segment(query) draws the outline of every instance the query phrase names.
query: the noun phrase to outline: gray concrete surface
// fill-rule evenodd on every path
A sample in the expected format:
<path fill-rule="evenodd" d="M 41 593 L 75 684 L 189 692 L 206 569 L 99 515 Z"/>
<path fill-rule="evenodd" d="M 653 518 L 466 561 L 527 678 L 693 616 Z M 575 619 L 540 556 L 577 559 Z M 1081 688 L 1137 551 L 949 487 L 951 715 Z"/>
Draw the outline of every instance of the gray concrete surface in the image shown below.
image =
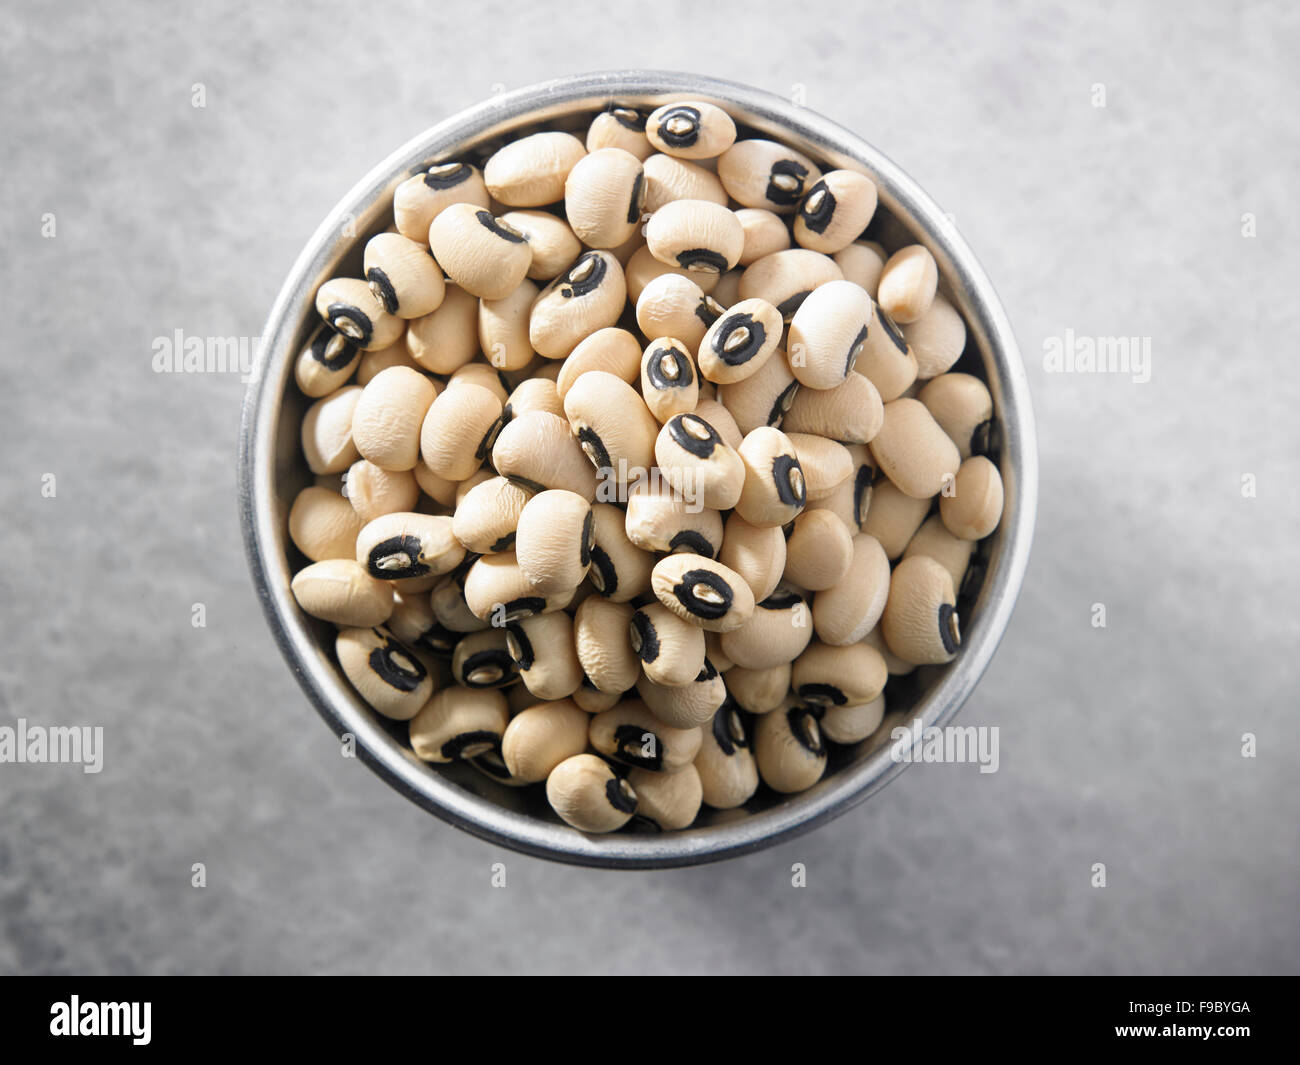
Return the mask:
<path fill-rule="evenodd" d="M 5 321 L 3 595 L 0 720 L 104 727 L 105 769 L 0 764 L 0 971 L 45 973 L 466 972 L 1100 973 L 1295 972 L 1300 939 L 1297 647 L 1296 337 L 1298 11 L 1286 4 L 942 5 L 570 3 L 5 5 L 0 20 Z M 154 374 L 155 336 L 256 336 L 283 274 L 326 209 L 376 160 L 427 125 L 494 91 L 580 70 L 636 66 L 702 70 L 789 94 L 872 139 L 950 209 L 999 287 L 1028 359 L 1040 430 L 1043 483 L 1036 553 L 1012 628 L 961 721 L 1002 728 L 1002 770 L 918 766 L 864 807 L 800 841 L 720 866 L 647 875 L 583 871 L 507 854 L 449 828 L 405 802 L 359 764 L 345 763 L 273 648 L 246 577 L 233 496 L 240 376 Z M 1150 337 L 1152 379 L 1043 372 L 1044 343 L 1065 334 Z M 495 861 L 507 863 L 508 888 L 488 886 Z M 792 863 L 807 864 L 807 888 L 790 886 Z M 1091 626 L 1093 603 L 1106 604 L 1107 628 Z M 1257 736 L 1257 758 L 1242 758 L 1243 733 Z M 1090 885 L 1095 862 L 1106 863 L 1107 887 Z M 190 886 L 196 862 L 207 866 L 207 887 Z"/>

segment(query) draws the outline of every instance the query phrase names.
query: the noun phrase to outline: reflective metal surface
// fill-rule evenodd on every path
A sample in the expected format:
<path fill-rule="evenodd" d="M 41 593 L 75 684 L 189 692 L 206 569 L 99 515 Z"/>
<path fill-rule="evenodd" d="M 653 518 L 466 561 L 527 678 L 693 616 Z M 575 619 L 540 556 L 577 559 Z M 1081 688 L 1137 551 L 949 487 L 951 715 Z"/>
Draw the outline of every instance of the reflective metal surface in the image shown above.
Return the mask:
<path fill-rule="evenodd" d="M 864 141 L 823 117 L 768 93 L 728 82 L 677 73 L 625 72 L 578 76 L 503 94 L 440 123 L 399 149 L 358 183 L 323 222 L 296 261 L 271 311 L 244 405 L 239 462 L 239 505 L 250 571 L 273 635 L 306 694 L 337 735 L 355 735 L 358 755 L 397 790 L 441 818 L 485 839 L 533 855 L 585 865 L 640 868 L 696 864 L 755 851 L 813 828 L 861 803 L 902 770 L 879 739 L 834 753 L 824 780 L 804 794 L 781 798 L 766 792 L 741 811 L 705 811 L 691 830 L 661 835 L 583 835 L 551 815 L 540 789 L 507 789 L 466 766 L 436 769 L 415 759 L 405 744 L 406 725 L 381 720 L 357 697 L 332 660 L 332 628 L 301 613 L 288 588 L 293 570 L 304 561 L 287 538 L 286 519 L 293 497 L 311 478 L 300 452 L 298 424 L 308 403 L 293 384 L 293 359 L 318 323 L 312 304 L 317 284 L 339 273 L 360 274 L 360 251 L 368 235 L 389 225 L 394 187 L 424 163 L 487 150 L 495 139 L 542 125 L 583 130 L 591 114 L 613 102 L 649 107 L 681 97 L 711 100 L 726 108 L 742 128 L 787 142 L 822 163 L 866 169 L 879 187 L 880 207 L 896 219 L 900 239 L 920 241 L 936 255 L 945 291 L 962 311 L 992 395 L 1002 432 L 998 460 L 1005 486 L 1005 512 L 1000 528 L 980 549 L 986 554 L 984 582 L 963 612 L 963 648 L 950 666 L 919 669 L 903 684 L 877 736 L 885 740 L 892 726 L 919 716 L 926 726 L 944 723 L 954 715 L 982 676 L 1009 621 L 1027 564 L 1036 511 L 1037 453 L 1026 377 L 1010 325 L 976 258 L 939 208 L 904 172 Z"/>

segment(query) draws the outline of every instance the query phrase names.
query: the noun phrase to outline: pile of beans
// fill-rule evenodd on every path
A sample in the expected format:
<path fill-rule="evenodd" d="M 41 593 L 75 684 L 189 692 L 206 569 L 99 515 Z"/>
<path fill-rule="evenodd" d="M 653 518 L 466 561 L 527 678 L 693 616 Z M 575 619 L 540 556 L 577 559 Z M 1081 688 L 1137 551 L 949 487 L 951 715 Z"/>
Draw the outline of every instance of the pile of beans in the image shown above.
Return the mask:
<path fill-rule="evenodd" d="M 296 384 L 313 401 L 302 423 L 302 449 L 316 482 L 296 496 L 288 520 L 291 540 L 310 561 L 291 581 L 301 609 L 337 626 L 336 661 L 358 693 L 381 716 L 408 723 L 411 749 L 429 763 L 467 762 L 506 786 L 542 784 L 557 815 L 582 832 L 608 832 L 633 823 L 670 831 L 692 825 L 702 805 L 731 810 L 764 786 L 787 795 L 812 787 L 825 772 L 829 744 L 859 744 L 882 726 L 888 677 L 953 659 L 961 642 L 956 606 L 977 542 L 995 529 L 1003 511 L 990 392 L 977 376 L 951 371 L 967 343 L 964 319 L 940 291 L 935 259 L 918 243 L 889 253 L 863 236 L 877 209 L 877 188 L 862 172 L 829 170 L 770 138 L 738 139 L 734 120 L 716 105 L 692 100 L 645 113 L 617 105 L 593 117 L 585 141 L 566 131 L 535 132 L 469 158 L 431 164 L 396 188 L 393 226 L 364 245 L 364 278 L 337 277 L 319 286 L 315 306 L 325 323 L 295 362 Z"/>

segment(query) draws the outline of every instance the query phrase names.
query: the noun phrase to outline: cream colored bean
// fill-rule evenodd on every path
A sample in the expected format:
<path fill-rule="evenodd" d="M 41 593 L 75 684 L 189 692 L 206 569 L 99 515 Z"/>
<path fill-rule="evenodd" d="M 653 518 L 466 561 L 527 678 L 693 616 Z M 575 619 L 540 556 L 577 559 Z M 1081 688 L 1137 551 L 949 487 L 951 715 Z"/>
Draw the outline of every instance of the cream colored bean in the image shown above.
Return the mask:
<path fill-rule="evenodd" d="M 891 651 L 905 661 L 920 665 L 945 663 L 953 659 L 961 642 L 958 616 L 955 607 L 955 594 L 948 571 L 938 562 L 924 555 L 917 555 L 899 562 L 893 572 L 888 600 L 881 619 L 882 634 Z"/>
<path fill-rule="evenodd" d="M 906 662 L 896 656 L 885 642 L 881 628 L 878 624 L 864 639 L 864 642 L 873 647 L 879 652 L 886 663 L 890 676 L 905 676 L 911 674 L 917 668 L 915 664 Z"/>
<path fill-rule="evenodd" d="M 728 446 L 734 449 L 738 449 L 743 439 L 743 435 L 731 414 L 720 402 L 705 395 L 705 389 L 711 386 L 708 382 L 700 382 L 700 397 L 695 408 L 695 413 L 713 427 Z"/>
<path fill-rule="evenodd" d="M 340 630 L 335 641 L 336 658 L 346 677 L 367 704 L 383 716 L 396 720 L 409 720 L 415 716 L 433 693 L 433 677 L 412 649 L 396 639 L 388 629 L 381 627 L 357 628 Z"/>
<path fill-rule="evenodd" d="M 566 699 L 577 691 L 584 679 L 584 673 L 576 653 L 573 620 L 565 611 L 554 611 L 510 622 L 506 631 L 507 646 L 525 684 L 534 695 L 545 700 Z"/>
<path fill-rule="evenodd" d="M 490 199 L 480 171 L 468 164 L 456 162 L 433 164 L 399 185 L 394 194 L 394 216 L 398 231 L 407 238 L 422 245 L 427 245 L 429 229 L 434 218 L 445 208 L 455 203 L 467 203 L 479 208 L 489 208 Z"/>
<path fill-rule="evenodd" d="M 422 492 L 440 506 L 453 507 L 460 483 L 442 477 L 431 470 L 421 461 L 416 467 L 413 474 Z M 418 505 L 412 509 L 420 509 Z"/>
<path fill-rule="evenodd" d="M 549 489 L 564 489 L 575 493 L 590 501 L 596 498 L 596 475 L 591 463 L 570 431 L 567 420 L 538 410 L 516 417 L 500 431 L 492 451 L 492 462 L 499 473 L 533 492 Z"/>
<path fill-rule="evenodd" d="M 405 321 L 389 313 L 371 291 L 366 281 L 360 278 L 333 278 L 322 284 L 316 293 L 315 304 L 318 314 L 332 329 L 346 336 L 362 349 L 371 350 L 388 347 L 400 339 L 405 328 Z"/>
<path fill-rule="evenodd" d="M 495 199 L 511 207 L 540 207 L 563 200 L 565 183 L 572 169 L 587 153 L 582 141 L 571 134 L 560 132 L 540 132 L 508 143 L 496 151 L 485 164 L 483 175 L 488 190 Z"/>
<path fill-rule="evenodd" d="M 726 687 L 721 675 L 707 657 L 701 673 L 689 684 L 678 687 L 668 687 L 657 684 L 642 675 L 636 683 L 636 691 L 656 718 L 676 728 L 689 729 L 701 726 L 709 722 L 726 699 Z"/>
<path fill-rule="evenodd" d="M 658 278 L 669 275 L 685 278 L 695 284 L 706 296 L 717 289 L 722 275 L 693 271 L 683 267 L 671 266 L 656 259 L 648 246 L 641 246 L 630 258 L 625 269 L 625 277 L 628 295 L 634 304 L 638 302 L 647 285 Z"/>
<path fill-rule="evenodd" d="M 633 236 L 642 214 L 644 198 L 644 176 L 641 163 L 636 157 L 620 148 L 603 148 L 586 155 L 576 163 L 566 179 L 564 195 L 566 217 L 574 233 L 582 243 L 593 248 L 613 248 L 624 243 Z"/>
<path fill-rule="evenodd" d="M 692 351 L 697 347 L 710 326 L 717 321 L 722 309 L 707 296 L 691 277 L 669 272 L 650 280 L 645 286 L 636 302 L 636 320 L 641 331 L 648 339 L 675 338 Z"/>
<path fill-rule="evenodd" d="M 802 652 L 812 638 L 813 626 L 809 605 L 802 595 L 789 586 L 781 585 L 772 595 L 757 604 L 749 622 L 737 629 L 723 635 L 722 645 L 725 652 L 737 666 L 750 669 L 764 669 L 791 662 Z"/>
<path fill-rule="evenodd" d="M 651 587 L 658 600 L 684 620 L 709 631 L 728 632 L 749 620 L 754 608 L 753 591 L 741 576 L 721 563 L 701 555 L 682 552 L 668 555 L 657 563 L 652 573 Z"/>
<path fill-rule="evenodd" d="M 770 210 L 759 208 L 742 208 L 734 212 L 741 225 L 744 236 L 744 244 L 738 263 L 742 267 L 746 267 L 764 256 L 788 249 L 791 245 L 790 233 L 782 219 Z"/>
<path fill-rule="evenodd" d="M 568 596 L 546 597 L 536 592 L 521 570 L 514 551 L 504 551 L 480 557 L 470 567 L 464 579 L 464 597 L 470 612 L 476 617 L 498 628 L 516 619 L 560 609 L 567 600 Z"/>
<path fill-rule="evenodd" d="M 802 388 L 794 396 L 790 409 L 782 422 L 782 429 L 788 433 L 803 433 L 823 436 L 843 443 L 864 444 L 875 438 L 883 422 L 883 405 L 876 387 L 863 375 L 851 373 L 840 384 L 828 389 Z"/>
<path fill-rule="evenodd" d="M 810 294 L 823 284 L 843 279 L 840 269 L 832 258 L 804 248 L 792 248 L 764 256 L 747 267 L 742 275 L 738 293 L 741 299 L 761 298 L 775 306 L 781 313 L 784 321 L 789 322 Z"/>
<path fill-rule="evenodd" d="M 471 362 L 461 367 L 451 374 L 446 386 L 450 390 L 463 384 L 473 384 L 486 389 L 494 395 L 502 406 L 507 402 L 509 393 L 500 371 L 482 362 Z"/>
<path fill-rule="evenodd" d="M 368 628 L 384 624 L 393 613 L 393 589 L 384 581 L 374 579 L 359 564 L 349 559 L 331 559 L 312 564 L 299 571 L 291 581 L 291 590 L 300 607 L 308 614 L 346 628 Z"/>
<path fill-rule="evenodd" d="M 465 557 L 465 550 L 452 534 L 452 518 L 409 512 L 399 512 L 384 515 L 367 523 L 357 536 L 355 558 L 374 577 L 387 580 L 400 580 L 440 575 L 455 569 Z"/>
<path fill-rule="evenodd" d="M 529 324 L 532 305 L 540 290 L 531 281 L 523 280 L 511 293 L 499 300 L 480 300 L 477 323 L 479 344 L 490 365 L 498 371 L 517 371 L 527 366 L 535 359 L 529 336 Z"/>
<path fill-rule="evenodd" d="M 960 458 L 964 461 L 974 454 L 987 454 L 993 435 L 993 405 L 988 389 L 980 379 L 971 375 L 958 373 L 944 373 L 927 383 L 917 396 L 930 412 L 932 416 L 957 447 Z"/>
<path fill-rule="evenodd" d="M 725 510 L 737 506 L 746 483 L 746 468 L 739 454 L 725 443 L 715 429 L 697 414 L 689 413 L 675 416 L 667 421 L 659 432 L 654 448 L 655 461 L 667 479 L 670 486 L 689 503 L 715 510 Z"/>
<path fill-rule="evenodd" d="M 656 259 L 665 264 L 684 268 L 693 273 L 718 276 L 737 265 L 744 243 L 744 231 L 734 214 L 723 206 L 703 200 L 677 200 L 662 206 L 653 213 L 645 228 L 646 244 Z"/>
<path fill-rule="evenodd" d="M 783 324 L 780 312 L 766 300 L 753 298 L 740 301 L 731 307 L 709 327 L 699 344 L 698 357 L 701 373 L 707 380 L 720 384 L 732 384 L 753 376 L 778 352 L 782 338 Z"/>
<path fill-rule="evenodd" d="M 825 738 L 835 743 L 847 745 L 858 743 L 868 738 L 881 726 L 886 710 L 885 696 L 881 694 L 870 700 L 862 703 L 828 707 L 818 722 Z"/>
<path fill-rule="evenodd" d="M 642 769 L 631 769 L 627 779 L 638 795 L 638 805 L 635 819 L 638 824 L 649 825 L 660 831 L 685 829 L 693 823 L 701 805 L 703 790 L 699 774 L 693 765 L 688 765 L 674 773 L 659 773 Z"/>
<path fill-rule="evenodd" d="M 692 357 L 683 342 L 670 338 L 653 340 L 643 355 L 640 378 L 642 398 L 656 420 L 662 424 L 678 414 L 695 411 L 699 400 L 699 382 Z"/>
<path fill-rule="evenodd" d="M 839 485 L 853 477 L 854 465 L 852 455 L 844 445 L 812 434 L 789 432 L 785 434 L 794 449 L 803 473 L 807 498 L 811 501 L 827 498 Z"/>
<path fill-rule="evenodd" d="M 645 675 L 657 684 L 669 687 L 683 686 L 692 682 L 703 669 L 705 657 L 705 642 L 702 629 L 682 619 L 660 603 L 656 602 L 640 608 L 634 615 L 629 629 L 631 646 L 640 658 Z"/>
<path fill-rule="evenodd" d="M 352 465 L 347 472 L 343 486 L 343 493 L 364 523 L 386 514 L 415 509 L 419 498 L 420 488 L 412 471 L 389 471 L 367 460 L 360 460 Z"/>
<path fill-rule="evenodd" d="M 519 383 L 511 393 L 503 409 L 502 417 L 503 425 L 516 416 L 535 411 L 548 413 L 558 417 L 564 417 L 563 403 L 559 395 L 555 381 L 545 377 L 538 376 L 528 378 Z M 554 367 L 554 362 L 545 364 Z"/>
<path fill-rule="evenodd" d="M 792 371 L 801 384 L 814 389 L 830 389 L 842 383 L 853 368 L 864 349 L 873 315 L 873 305 L 870 297 L 862 288 L 848 281 L 830 281 L 820 286 L 805 299 L 791 320 L 788 341 L 789 360 Z"/>
<path fill-rule="evenodd" d="M 786 564 L 787 550 L 786 539 L 779 524 L 763 527 L 752 525 L 734 510 L 726 520 L 719 561 L 735 572 L 748 584 L 756 602 L 765 599 L 773 593 L 781 579 Z"/>
<path fill-rule="evenodd" d="M 589 717 L 567 698 L 562 700 L 543 702 L 523 710 L 510 721 L 504 732 L 501 747 L 502 756 L 512 776 L 531 783 L 542 782 L 565 760 L 586 751 Z"/>
<path fill-rule="evenodd" d="M 877 243 L 868 241 L 857 241 L 834 253 L 832 257 L 841 270 L 845 279 L 862 287 L 874 300 L 877 294 L 879 281 L 885 262 L 883 250 Z"/>
<path fill-rule="evenodd" d="M 593 520 L 590 501 L 566 490 L 548 490 L 535 495 L 525 504 L 519 517 L 515 549 L 520 569 L 536 592 L 548 596 L 573 591 L 584 578 L 590 563 L 593 538 Z"/>
<path fill-rule="evenodd" d="M 844 250 L 858 238 L 871 220 L 877 206 L 877 189 L 870 178 L 858 172 L 846 170 L 835 170 L 826 173 L 810 188 L 799 205 L 793 228 L 794 239 L 800 246 L 826 254 L 833 254 Z"/>
<path fill-rule="evenodd" d="M 806 704 L 818 707 L 846 706 L 870 702 L 882 693 L 888 677 L 885 661 L 878 651 L 865 643 L 857 642 L 844 646 L 834 646 L 814 640 L 792 665 L 792 687 L 797 696 Z"/>
<path fill-rule="evenodd" d="M 410 724 L 410 739 L 413 752 L 421 760 L 443 764 L 478 757 L 498 747 L 510 719 L 505 696 L 493 689 L 472 689 L 455 686 L 442 689 L 423 707 Z"/>
<path fill-rule="evenodd" d="M 932 254 L 922 245 L 912 244 L 898 250 L 886 261 L 878 285 L 878 303 L 898 324 L 905 325 L 918 321 L 930 307 L 936 295 L 938 280 L 937 266 Z"/>
<path fill-rule="evenodd" d="M 300 491 L 292 504 L 288 518 L 288 529 L 291 540 L 302 553 L 315 562 L 331 559 L 354 559 L 356 538 L 364 524 L 353 507 L 340 493 L 316 486 L 308 486 Z"/>
<path fill-rule="evenodd" d="M 619 694 L 630 689 L 635 685 L 640 672 L 640 659 L 630 646 L 630 626 L 635 610 L 630 604 L 592 596 L 582 602 L 574 614 L 573 633 L 576 653 L 584 673 L 594 687 L 602 692 Z"/>
<path fill-rule="evenodd" d="M 930 507 L 930 499 L 909 497 L 888 479 L 880 478 L 873 484 L 870 505 L 861 527 L 863 532 L 877 538 L 890 561 L 901 557 L 908 543 L 925 519 Z"/>
<path fill-rule="evenodd" d="M 532 308 L 529 327 L 530 341 L 535 351 L 548 358 L 562 358 L 570 354 L 581 341 L 597 331 L 614 325 L 622 313 L 627 295 L 626 284 L 621 265 L 608 251 L 590 251 L 583 254 L 540 293 Z"/>
<path fill-rule="evenodd" d="M 595 755 L 578 754 L 561 762 L 546 778 L 547 799 L 559 817 L 573 828 L 583 832 L 600 833 L 614 831 L 627 823 L 637 808 L 637 796 L 631 785 L 617 774 L 601 759 Z"/>
<path fill-rule="evenodd" d="M 458 642 L 460 634 L 482 631 L 490 626 L 488 621 L 475 616 L 470 609 L 465 599 L 464 589 L 467 573 L 461 573 L 459 569 L 438 582 L 429 595 L 430 607 L 439 625 L 449 633 L 455 634 L 454 642 Z"/>
<path fill-rule="evenodd" d="M 582 374 L 596 370 L 607 372 L 630 384 L 638 380 L 642 355 L 639 341 L 630 331 L 616 327 L 606 327 L 595 332 L 581 341 L 563 361 L 556 379 L 557 393 L 562 403 L 569 390 Z"/>
<path fill-rule="evenodd" d="M 500 221 L 521 233 L 527 238 L 532 251 L 532 259 L 526 276 L 535 281 L 550 281 L 571 264 L 583 252 L 582 244 L 565 220 L 546 211 L 536 210 L 519 210 L 502 213 Z"/>
<path fill-rule="evenodd" d="M 956 447 L 922 403 L 915 399 L 901 398 L 885 404 L 883 422 L 880 430 L 870 443 L 871 452 L 882 472 L 903 492 L 917 499 L 933 497 L 955 476 L 961 461 Z"/>
<path fill-rule="evenodd" d="M 700 778 L 702 801 L 711 807 L 727 810 L 739 807 L 749 800 L 757 789 L 759 781 L 757 766 L 750 746 L 750 739 L 741 715 L 731 705 L 724 705 L 717 713 L 709 726 L 704 728 L 701 747 L 694 764 Z"/>
<path fill-rule="evenodd" d="M 804 155 L 786 146 L 767 139 L 750 139 L 737 142 L 718 158 L 718 177 L 730 196 L 746 207 L 766 209 L 778 214 L 791 214 L 796 210 L 806 191 L 820 179 L 821 173 L 814 163 Z"/>
<path fill-rule="evenodd" d="M 652 146 L 662 152 L 678 158 L 697 160 L 717 157 L 731 147 L 736 138 L 736 127 L 730 116 L 716 105 L 701 101 L 685 101 L 666 104 L 651 112 L 646 121 L 645 133 Z"/>
<path fill-rule="evenodd" d="M 793 520 L 806 504 L 806 477 L 793 442 L 781 431 L 768 427 L 760 427 L 748 432 L 738 450 L 744 469 L 744 480 L 741 494 L 735 505 L 736 512 L 749 524 L 761 528 L 784 525 Z"/>
<path fill-rule="evenodd" d="M 300 433 L 302 449 L 309 468 L 314 474 L 341 473 L 360 457 L 352 435 L 353 415 L 364 390 L 357 386 L 346 386 L 312 404 L 304 415 Z"/>
<path fill-rule="evenodd" d="M 456 204 L 447 208 L 434 219 L 429 232 L 430 247 L 439 264 L 455 284 L 480 299 L 500 300 L 512 293 L 525 279 L 531 263 L 532 250 L 524 234 L 493 216 L 489 210 L 466 204 Z"/>
<path fill-rule="evenodd" d="M 344 386 L 357 368 L 362 352 L 351 339 L 326 327 L 322 326 L 299 354 L 295 362 L 295 380 L 300 390 L 311 399 L 321 398 Z"/>
<path fill-rule="evenodd" d="M 635 545 L 627 536 L 625 512 L 609 503 L 597 503 L 593 508 L 593 545 L 591 549 L 592 559 L 588 577 L 600 595 L 614 602 L 623 603 L 649 592 L 650 576 L 654 561 L 653 555 Z"/>
<path fill-rule="evenodd" d="M 849 565 L 841 581 L 816 592 L 812 607 L 813 624 L 819 638 L 828 645 L 842 646 L 859 642 L 877 624 L 885 607 L 890 587 L 890 565 L 885 550 L 877 539 L 868 532 L 852 537 L 852 552 Z"/>
<path fill-rule="evenodd" d="M 715 558 L 723 540 L 723 523 L 719 511 L 688 504 L 681 493 L 676 493 L 661 479 L 646 479 L 637 481 L 628 495 L 625 526 L 628 540 L 643 552 L 665 552 L 686 551 Z"/>
<path fill-rule="evenodd" d="M 782 706 L 790 690 L 792 670 L 791 663 L 787 662 L 761 669 L 748 669 L 735 665 L 727 673 L 725 680 L 729 694 L 742 709 L 755 714 L 768 713 Z"/>
<path fill-rule="evenodd" d="M 643 161 L 656 151 L 645 134 L 646 116 L 633 107 L 613 106 L 607 110 L 596 115 L 588 130 L 586 138 L 586 150 L 590 153 L 606 148 L 620 148 L 636 157 L 639 161 Z"/>
<path fill-rule="evenodd" d="M 945 373 L 962 355 L 966 341 L 966 327 L 962 316 L 950 302 L 941 295 L 936 295 L 927 310 L 913 322 L 902 326 L 902 332 L 918 364 L 917 379 L 928 380 Z"/>
<path fill-rule="evenodd" d="M 997 467 L 985 456 L 973 456 L 962 463 L 956 475 L 951 494 L 945 492 L 940 499 L 940 515 L 945 526 L 953 535 L 969 540 L 978 540 L 991 534 L 1000 522 L 1004 500 L 1003 484 Z"/>
<path fill-rule="evenodd" d="M 795 707 L 763 715 L 757 719 L 754 732 L 754 752 L 761 780 L 774 790 L 786 794 L 801 792 L 813 786 L 824 775 L 827 759 L 827 749 L 814 713 L 805 707 Z"/>
<path fill-rule="evenodd" d="M 604 755 L 629 766 L 655 771 L 675 772 L 690 764 L 698 752 L 702 739 L 702 731 L 697 727 L 682 729 L 673 727 L 654 716 L 644 703 L 636 699 L 625 699 L 616 706 L 591 718 L 589 722 L 588 739 L 591 747 Z"/>
<path fill-rule="evenodd" d="M 827 510 L 813 510 L 803 512 L 795 518 L 787 543 L 787 559 L 783 578 L 809 591 L 820 591 L 833 588 L 843 580 L 849 571 L 854 555 L 853 538 L 845 524 L 834 514 Z"/>
<path fill-rule="evenodd" d="M 508 646 L 507 633 L 500 629 L 488 628 L 466 635 L 456 643 L 452 659 L 452 677 L 457 684 L 470 689 L 502 688 L 517 682 L 519 678 L 515 660 Z"/>
<path fill-rule="evenodd" d="M 420 432 L 420 452 L 426 466 L 438 475 L 452 481 L 462 481 L 475 473 L 493 449 L 501 429 L 502 406 L 496 395 L 479 385 L 466 383 L 449 388 L 434 400 L 423 420 Z"/>
<path fill-rule="evenodd" d="M 453 533 L 467 550 L 476 554 L 486 554 L 513 549 L 520 514 L 530 496 L 529 492 L 503 477 L 488 477 L 469 490 L 456 508 L 453 518 Z"/>
<path fill-rule="evenodd" d="M 739 381 L 719 386 L 718 398 L 732 416 L 740 432 L 747 434 L 760 427 L 776 428 L 781 424 L 800 386 L 791 371 L 785 353 L 779 352 L 770 358 L 752 375 Z"/>
<path fill-rule="evenodd" d="M 445 284 L 442 272 L 423 240 L 416 242 L 396 233 L 380 233 L 367 242 L 364 252 L 363 271 L 372 293 L 388 313 L 404 319 L 417 318 L 432 312 L 440 305 L 445 294 Z"/>
<path fill-rule="evenodd" d="M 669 203 L 681 200 L 703 200 L 726 207 L 728 195 L 717 175 L 699 164 L 671 156 L 665 153 L 656 153 L 644 159 L 645 191 L 644 211 L 652 213 Z"/>
<path fill-rule="evenodd" d="M 478 353 L 478 327 L 479 299 L 456 285 L 448 285 L 443 301 L 433 313 L 410 321 L 405 340 L 406 351 L 417 367 L 437 374 L 451 374 L 471 361 Z"/>
<path fill-rule="evenodd" d="M 431 594 L 408 594 L 392 592 L 392 612 L 387 622 L 387 626 L 397 639 L 417 651 L 424 651 L 439 658 L 445 658 L 451 655 L 459 638 L 459 634 L 452 632 L 441 625 L 432 609 Z"/>
<path fill-rule="evenodd" d="M 601 371 L 590 371 L 581 375 L 568 391 L 564 401 L 565 411 L 571 431 L 594 469 L 599 485 L 623 485 L 632 470 L 646 470 L 654 464 L 656 437 L 659 431 L 658 423 L 634 388 L 615 375 Z"/>
<path fill-rule="evenodd" d="M 916 555 L 924 555 L 935 559 L 949 572 L 954 589 L 960 592 L 966 575 L 975 543 L 973 539 L 964 539 L 954 535 L 947 528 L 939 514 L 928 517 L 909 542 L 902 557 L 907 558 Z"/>
<path fill-rule="evenodd" d="M 610 709 L 622 699 L 622 693 L 607 693 L 596 690 L 585 679 L 583 684 L 572 697 L 575 704 L 586 713 L 590 715 L 598 714 Z"/>
<path fill-rule="evenodd" d="M 889 402 L 905 394 L 917 380 L 918 364 L 899 328 L 877 305 L 863 349 L 854 366 L 855 371 L 871 380 L 884 402 Z"/>
<path fill-rule="evenodd" d="M 402 366 L 394 366 L 381 372 L 366 385 L 357 402 L 352 419 L 353 441 L 360 455 L 377 466 L 389 471 L 408 471 L 414 469 L 420 458 L 421 426 L 437 394 L 435 387 L 424 374 Z"/>

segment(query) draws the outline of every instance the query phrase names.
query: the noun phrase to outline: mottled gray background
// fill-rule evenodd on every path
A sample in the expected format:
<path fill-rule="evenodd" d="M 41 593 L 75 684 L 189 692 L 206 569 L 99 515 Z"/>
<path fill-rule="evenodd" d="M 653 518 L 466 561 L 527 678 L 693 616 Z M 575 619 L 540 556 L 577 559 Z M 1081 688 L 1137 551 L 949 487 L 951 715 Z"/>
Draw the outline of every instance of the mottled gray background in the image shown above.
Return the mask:
<path fill-rule="evenodd" d="M 0 27 L 4 299 L 3 628 L 0 716 L 106 728 L 106 770 L 0 765 L 0 970 L 24 972 L 702 972 L 1056 973 L 1296 971 L 1300 932 L 1297 652 L 1296 336 L 1297 12 L 1290 4 L 1102 4 L 582 3 L 5 5 Z M 1018 610 L 999 654 L 960 720 L 1002 728 L 1002 771 L 983 777 L 971 766 L 916 767 L 863 807 L 802 840 L 720 866 L 636 875 L 577 870 L 509 854 L 442 825 L 340 754 L 273 648 L 247 579 L 234 502 L 239 376 L 155 376 L 149 364 L 156 335 L 257 335 L 282 277 L 321 217 L 366 169 L 421 129 L 494 91 L 581 70 L 623 67 L 699 70 L 790 94 L 871 139 L 950 209 L 997 285 L 1026 352 L 1041 437 L 1042 494 L 1035 554 Z M 1044 374 L 1043 339 L 1064 332 L 1152 337 L 1153 380 Z M 509 888 L 488 887 L 495 861 L 507 862 Z M 807 864 L 808 887 L 790 887 L 791 863 Z M 1109 887 L 1090 887 L 1092 863 L 1106 863 Z M 1241 757 L 1242 733 L 1258 735 L 1258 758 Z M 202 861 L 209 886 L 190 888 L 191 864 Z M 206 604 L 207 628 L 190 626 L 193 603 Z M 1108 628 L 1089 625 L 1096 602 L 1107 605 Z M 1242 498 L 1242 475 L 1256 475 L 1258 497 Z M 46 472 L 57 474 L 57 498 L 39 492 Z M 206 86 L 207 108 L 191 107 L 193 84 Z"/>

